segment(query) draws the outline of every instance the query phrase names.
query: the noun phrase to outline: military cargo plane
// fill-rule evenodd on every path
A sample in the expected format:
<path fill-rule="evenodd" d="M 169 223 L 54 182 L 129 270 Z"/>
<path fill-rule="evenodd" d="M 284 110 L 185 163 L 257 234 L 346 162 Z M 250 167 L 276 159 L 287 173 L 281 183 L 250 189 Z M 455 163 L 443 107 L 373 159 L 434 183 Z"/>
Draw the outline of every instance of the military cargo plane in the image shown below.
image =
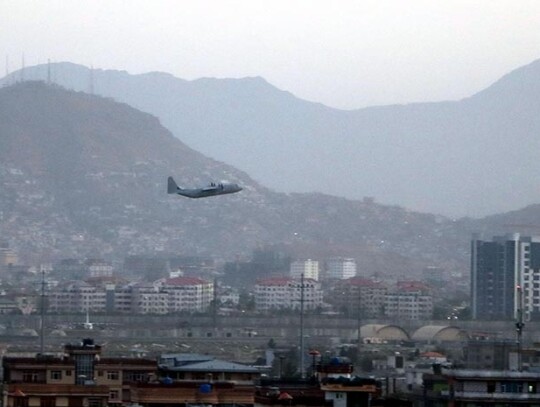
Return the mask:
<path fill-rule="evenodd" d="M 230 183 L 221 182 L 223 183 L 211 183 L 206 187 L 191 189 L 185 189 L 178 186 L 171 175 L 168 178 L 168 193 L 171 194 L 175 193 L 186 197 L 193 198 L 200 198 L 218 195 L 229 194 L 238 192 L 243 189 L 236 184 Z"/>

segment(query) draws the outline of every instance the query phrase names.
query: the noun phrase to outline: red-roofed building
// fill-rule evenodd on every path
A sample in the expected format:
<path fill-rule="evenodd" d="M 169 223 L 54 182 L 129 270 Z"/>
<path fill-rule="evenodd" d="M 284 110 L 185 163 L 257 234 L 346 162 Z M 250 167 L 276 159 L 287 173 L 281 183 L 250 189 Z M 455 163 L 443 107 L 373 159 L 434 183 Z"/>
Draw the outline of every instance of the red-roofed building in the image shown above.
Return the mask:
<path fill-rule="evenodd" d="M 299 280 L 286 277 L 276 277 L 272 278 L 259 280 L 255 286 L 255 304 L 258 311 L 266 311 L 274 309 L 294 309 L 300 307 L 301 291 L 301 281 Z M 322 306 L 322 292 L 320 283 L 312 279 L 304 279 L 304 309 L 309 310 Z"/>
<path fill-rule="evenodd" d="M 397 287 L 398 291 L 402 291 L 407 292 L 416 291 L 422 293 L 427 294 L 431 291 L 430 287 L 423 282 L 421 281 L 398 281 L 397 283 Z"/>

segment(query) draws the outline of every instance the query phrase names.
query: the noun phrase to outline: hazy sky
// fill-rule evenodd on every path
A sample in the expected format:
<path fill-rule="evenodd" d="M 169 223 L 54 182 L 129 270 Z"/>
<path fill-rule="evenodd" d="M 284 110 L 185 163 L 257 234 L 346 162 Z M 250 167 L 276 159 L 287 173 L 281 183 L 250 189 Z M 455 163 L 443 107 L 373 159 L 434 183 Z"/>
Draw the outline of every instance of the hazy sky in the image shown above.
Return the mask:
<path fill-rule="evenodd" d="M 342 108 L 356 108 L 368 105 L 458 99 L 480 90 L 511 70 L 540 58 L 540 0 L 374 0 L 306 1 L 292 0 L 246 1 L 208 0 L 171 1 L 161 0 L 72 0 L 54 1 L 0 0 L 0 48 L 9 59 L 10 70 L 19 69 L 23 52 L 27 65 L 52 61 L 70 61 L 100 68 L 120 69 L 135 73 L 164 70 L 182 78 L 262 76 L 278 87 L 303 98 Z"/>

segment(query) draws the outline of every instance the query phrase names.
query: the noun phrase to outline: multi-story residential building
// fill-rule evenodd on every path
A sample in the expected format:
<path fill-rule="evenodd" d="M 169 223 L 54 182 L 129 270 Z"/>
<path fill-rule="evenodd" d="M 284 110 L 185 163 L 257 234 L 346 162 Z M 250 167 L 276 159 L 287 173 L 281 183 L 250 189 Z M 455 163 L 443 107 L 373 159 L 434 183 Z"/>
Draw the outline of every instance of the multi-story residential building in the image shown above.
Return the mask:
<path fill-rule="evenodd" d="M 100 259 L 89 259 L 85 262 L 86 268 L 87 266 L 88 277 L 94 278 L 99 277 L 112 277 L 114 269 L 110 263 Z"/>
<path fill-rule="evenodd" d="M 134 312 L 133 295 L 131 286 L 127 285 L 105 284 L 106 296 L 106 312 L 110 312 L 129 313 Z"/>
<path fill-rule="evenodd" d="M 23 406 L 88 406 L 100 407 L 110 405 L 119 405 L 123 402 L 129 402 L 129 386 L 148 382 L 152 377 L 156 378 L 157 364 L 155 360 L 119 358 L 101 358 L 101 346 L 97 345 L 90 339 L 86 339 L 79 345 L 66 345 L 64 349 L 64 356 L 58 357 L 51 355 L 39 355 L 30 358 L 16 357 L 4 357 L 2 363 L 4 374 L 4 380 L 3 405 L 12 407 Z"/>
<path fill-rule="evenodd" d="M 523 309 L 525 317 L 529 319 L 540 315 L 540 237 L 525 237 L 517 234 L 494 237 L 492 241 L 483 241 L 475 236 L 472 241 L 471 248 L 471 301 L 472 315 L 474 319 L 489 320 L 500 320 L 517 318 L 518 309 Z"/>
<path fill-rule="evenodd" d="M 327 302 L 331 303 L 337 311 L 345 311 L 351 315 L 357 315 L 366 318 L 377 318 L 384 315 L 385 296 L 387 291 L 386 286 L 379 282 L 358 277 L 354 277 L 347 279 L 338 281 L 335 285 L 333 289 L 329 291 Z"/>
<path fill-rule="evenodd" d="M 168 279 L 159 280 L 155 283 L 146 285 L 142 284 L 133 285 L 108 283 L 103 285 L 103 281 L 92 280 L 70 283 L 52 290 L 48 294 L 48 310 L 53 313 L 66 312 L 82 313 L 87 311 L 94 312 L 112 312 L 146 314 L 166 314 L 170 312 L 203 312 L 207 310 L 213 299 L 213 283 L 198 278 L 186 277 L 176 277 Z"/>
<path fill-rule="evenodd" d="M 337 257 L 335 258 L 331 258 L 326 260 L 326 264 L 327 268 L 326 273 L 326 279 L 347 279 L 355 277 L 357 272 L 356 267 L 356 260 L 353 258 L 345 258 Z"/>
<path fill-rule="evenodd" d="M 168 294 L 167 300 L 168 302 L 168 312 L 204 312 L 209 308 L 213 298 L 213 293 L 214 287 L 213 283 L 199 278 L 191 277 L 176 277 L 163 280 L 158 283 L 161 291 Z"/>
<path fill-rule="evenodd" d="M 18 258 L 17 253 L 6 244 L 0 247 L 0 270 L 7 270 L 8 266 L 17 264 L 18 260 Z"/>
<path fill-rule="evenodd" d="M 300 279 L 303 274 L 305 279 L 319 280 L 319 262 L 315 260 L 308 259 L 306 260 L 300 260 L 292 262 L 290 266 L 290 277 L 294 279 Z"/>
<path fill-rule="evenodd" d="M 143 285 L 137 285 L 132 288 L 132 296 L 133 312 L 140 314 L 167 314 L 169 310 L 168 298 L 170 294 L 159 290 L 159 288 L 155 286 Z"/>
<path fill-rule="evenodd" d="M 432 374 L 423 374 L 423 387 L 416 397 L 408 397 L 413 399 L 412 406 L 449 406 L 456 407 L 479 406 L 534 406 L 540 404 L 540 373 L 536 372 L 455 369 L 442 369 L 442 373 Z"/>
<path fill-rule="evenodd" d="M 79 282 L 71 283 L 57 290 L 52 291 L 48 293 L 48 308 L 50 312 L 83 312 L 87 311 L 96 312 L 106 312 L 106 293 L 104 289 L 80 280 Z"/>
<path fill-rule="evenodd" d="M 201 405 L 219 407 L 237 405 L 254 406 L 255 382 L 260 376 L 259 370 L 249 366 L 218 360 L 210 356 L 189 354 L 163 355 L 158 361 L 138 358 L 118 358 L 102 357 L 101 352 L 102 348 L 90 339 L 86 339 L 79 345 L 65 345 L 63 356 L 39 355 L 35 357 L 4 357 L 2 362 L 4 374 L 3 395 L 2 405 L 8 407 L 52 406 L 97 407 L 114 406 L 186 406 Z"/>
<path fill-rule="evenodd" d="M 428 320 L 432 319 L 433 313 L 433 300 L 428 287 L 420 282 L 409 281 L 405 282 L 398 282 L 397 286 L 397 290 L 386 293 L 384 300 L 384 311 L 386 316 L 394 319 L 417 320 Z"/>
<path fill-rule="evenodd" d="M 259 280 L 255 286 L 255 305 L 257 310 L 262 311 L 266 311 L 274 309 L 295 309 L 300 308 L 302 293 L 302 281 L 285 277 L 277 277 L 261 280 Z M 304 310 L 316 309 L 322 305 L 322 292 L 320 283 L 312 279 L 304 279 L 303 286 Z"/>

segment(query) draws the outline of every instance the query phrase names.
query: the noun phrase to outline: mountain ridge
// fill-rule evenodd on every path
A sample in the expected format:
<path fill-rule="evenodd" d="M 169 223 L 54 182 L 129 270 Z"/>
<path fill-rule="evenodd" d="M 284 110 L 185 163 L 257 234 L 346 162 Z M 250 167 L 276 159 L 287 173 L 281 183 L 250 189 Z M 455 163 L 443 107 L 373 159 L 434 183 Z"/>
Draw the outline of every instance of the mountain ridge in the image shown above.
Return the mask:
<path fill-rule="evenodd" d="M 210 157 L 230 164 L 248 173 L 256 180 L 273 189 L 284 192 L 309 192 L 324 191 L 332 195 L 358 199 L 373 196 L 380 202 L 400 205 L 419 211 L 459 216 L 482 216 L 532 204 L 540 199 L 540 191 L 528 175 L 540 171 L 540 166 L 533 152 L 540 147 L 537 135 L 540 130 L 540 89 L 526 84 L 534 83 L 540 67 L 538 61 L 505 76 L 483 91 L 457 101 L 371 107 L 345 111 L 302 100 L 269 84 L 262 79 L 203 79 L 188 81 L 168 75 L 160 76 L 131 75 L 126 72 L 93 70 L 72 64 L 51 64 L 52 80 L 69 88 L 88 91 L 93 76 L 95 93 L 118 100 L 159 117 L 164 126 L 190 147 Z M 25 69 L 25 77 L 46 79 L 47 65 Z M 13 73 L 10 80 L 15 80 L 19 74 Z"/>
<path fill-rule="evenodd" d="M 154 255 L 165 252 L 212 256 L 224 259 L 246 258 L 252 250 L 269 246 L 287 247 L 295 256 L 318 258 L 340 255 L 357 258 L 361 275 L 376 275 L 381 278 L 416 278 L 425 266 L 443 267 L 449 272 L 466 274 L 468 269 L 469 243 L 472 232 L 482 233 L 488 240 L 494 235 L 516 232 L 531 234 L 540 228 L 534 221 L 540 216 L 540 203 L 480 219 L 462 218 L 456 219 L 408 210 L 402 207 L 379 204 L 370 199 L 357 200 L 320 193 L 278 193 L 262 186 L 240 170 L 207 157 L 185 145 L 160 124 L 156 117 L 110 99 L 36 82 L 25 82 L 0 89 L 0 232 L 25 259 L 37 261 L 70 257 L 101 257 L 120 260 L 125 256 L 135 254 Z M 241 184 L 245 189 L 238 194 L 200 200 L 191 200 L 166 194 L 166 178 L 169 174 L 185 185 L 203 185 L 208 181 L 226 179 Z"/>
<path fill-rule="evenodd" d="M 405 275 L 417 275 L 424 265 L 436 263 L 455 269 L 462 267 L 467 247 L 448 219 L 366 201 L 356 201 L 322 194 L 278 193 L 259 185 L 242 171 L 204 156 L 180 142 L 152 116 L 112 100 L 41 83 L 25 82 L 0 89 L 0 230 L 24 259 L 39 261 L 71 257 L 101 257 L 119 260 L 128 255 L 170 252 L 214 256 L 226 259 L 249 255 L 252 250 L 271 245 L 283 245 L 298 253 L 314 256 L 326 254 L 356 256 L 365 273 L 391 274 L 398 268 Z M 237 194 L 199 200 L 192 200 L 166 194 L 166 179 L 169 174 L 185 185 L 201 185 L 211 180 L 227 179 L 242 185 L 245 189 Z"/>

